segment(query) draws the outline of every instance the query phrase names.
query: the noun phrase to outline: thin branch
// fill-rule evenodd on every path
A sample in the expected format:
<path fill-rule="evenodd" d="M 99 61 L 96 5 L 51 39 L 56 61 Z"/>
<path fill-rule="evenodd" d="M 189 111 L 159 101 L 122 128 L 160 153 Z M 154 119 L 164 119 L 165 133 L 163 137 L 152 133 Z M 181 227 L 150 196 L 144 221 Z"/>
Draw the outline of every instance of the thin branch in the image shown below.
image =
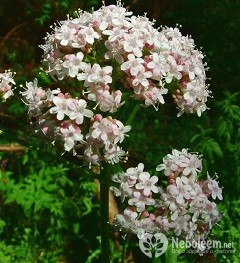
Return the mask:
<path fill-rule="evenodd" d="M 14 119 L 16 118 L 8 114 L 6 114 L 2 112 L 0 112 L 0 117 L 11 118 L 9 119 Z"/>
<path fill-rule="evenodd" d="M 5 152 L 17 152 L 24 151 L 26 148 L 24 146 L 18 145 L 0 145 L 0 151 Z"/>
<path fill-rule="evenodd" d="M 9 39 L 12 34 L 19 29 L 26 25 L 26 23 L 21 23 L 21 24 L 15 27 L 8 32 L 6 36 L 5 36 L 0 44 L 0 48 L 2 48 L 6 40 Z"/>
<path fill-rule="evenodd" d="M 25 45 L 28 45 L 29 43 L 23 39 L 14 37 L 8 37 L 6 40 L 6 37 L 0 37 L 1 41 L 3 38 L 4 43 L 7 41 L 14 41 L 19 42 Z"/>

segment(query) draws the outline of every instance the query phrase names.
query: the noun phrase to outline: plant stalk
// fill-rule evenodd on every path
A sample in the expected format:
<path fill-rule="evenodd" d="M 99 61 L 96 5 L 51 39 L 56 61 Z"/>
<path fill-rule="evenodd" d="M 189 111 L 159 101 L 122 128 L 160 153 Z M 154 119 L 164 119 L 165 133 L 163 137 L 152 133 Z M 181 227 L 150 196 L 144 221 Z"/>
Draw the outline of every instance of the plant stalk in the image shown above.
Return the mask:
<path fill-rule="evenodd" d="M 170 244 L 168 247 L 167 251 L 166 252 L 166 262 L 169 263 L 177 263 L 178 253 L 176 253 L 173 249 L 172 245 Z"/>
<path fill-rule="evenodd" d="M 125 256 L 126 250 L 127 239 L 126 239 L 124 240 L 123 241 L 122 250 L 121 259 L 121 263 L 124 263 Z"/>
<path fill-rule="evenodd" d="M 140 104 L 138 104 L 140 103 L 136 104 L 129 117 L 126 123 L 126 125 L 130 125 L 132 122 L 138 110 L 139 110 Z"/>
<path fill-rule="evenodd" d="M 101 223 L 100 221 L 101 233 L 101 245 L 102 259 L 102 263 L 110 263 L 110 246 L 109 242 L 110 238 L 109 227 L 109 185 L 108 183 L 110 175 L 109 167 L 105 166 L 100 175 L 101 177 L 99 181 L 100 183 L 100 217 Z"/>

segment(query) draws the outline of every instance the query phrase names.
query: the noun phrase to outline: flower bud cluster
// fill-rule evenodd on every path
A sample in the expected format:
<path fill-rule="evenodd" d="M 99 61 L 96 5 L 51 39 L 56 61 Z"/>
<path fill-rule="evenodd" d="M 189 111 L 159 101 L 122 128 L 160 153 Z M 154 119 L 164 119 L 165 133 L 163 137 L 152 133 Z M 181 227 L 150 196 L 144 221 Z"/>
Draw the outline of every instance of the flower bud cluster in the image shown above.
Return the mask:
<path fill-rule="evenodd" d="M 115 218 L 115 223 L 119 226 L 122 231 L 136 233 L 140 239 L 147 233 L 154 233 L 161 232 L 169 236 L 173 235 L 180 238 L 194 241 L 199 239 L 205 238 L 211 228 L 220 220 L 221 216 L 214 201 L 217 198 L 222 201 L 222 188 L 220 188 L 217 181 L 208 175 L 206 180 L 198 178 L 202 168 L 201 156 L 194 153 L 189 153 L 187 149 L 183 149 L 182 151 L 174 150 L 163 159 L 163 163 L 157 166 L 156 171 L 163 171 L 167 178 L 167 186 L 162 186 L 156 175 L 152 176 L 143 170 L 144 165 L 140 164 L 135 168 L 130 168 L 125 172 L 113 175 L 112 180 L 120 186 L 111 188 L 115 195 L 122 197 L 122 203 L 126 200 L 127 206 L 122 214 L 117 214 Z"/>
<path fill-rule="evenodd" d="M 6 101 L 9 97 L 13 95 L 13 91 L 12 86 L 15 85 L 15 82 L 13 78 L 15 74 L 9 70 L 7 70 L 3 73 L 0 73 L 0 93 L 1 101 Z"/>
<path fill-rule="evenodd" d="M 48 74 L 61 80 L 67 77 L 76 78 L 84 85 L 84 93 L 88 93 L 88 99 L 94 101 L 101 111 L 115 111 L 125 102 L 121 102 L 123 92 L 130 91 L 132 97 L 143 102 L 145 106 L 153 106 L 157 109 L 159 104 L 164 104 L 164 95 L 170 91 L 180 111 L 179 116 L 184 112 L 201 114 L 207 109 L 206 102 L 209 95 L 208 87 L 205 83 L 206 79 L 205 71 L 207 70 L 206 65 L 202 61 L 204 57 L 201 51 L 196 48 L 192 38 L 183 36 L 177 28 L 164 27 L 160 30 L 154 28 L 154 23 L 145 16 L 134 16 L 123 7 L 119 0 L 116 5 L 104 6 L 90 13 L 79 10 L 75 18 L 70 17 L 66 20 L 60 22 L 52 27 L 52 32 L 45 37 L 45 44 L 40 47 L 44 50 L 43 65 Z"/>
<path fill-rule="evenodd" d="M 37 129 L 41 131 L 52 139 L 54 144 L 56 140 L 60 140 L 63 144 L 65 152 L 71 152 L 75 155 L 78 154 L 77 148 L 79 149 L 83 159 L 91 166 L 91 164 L 98 165 L 104 160 L 110 163 L 116 163 L 125 158 L 125 152 L 120 148 L 118 144 L 122 143 L 126 134 L 131 128 L 130 126 L 125 126 L 119 121 L 110 117 L 103 118 L 100 114 L 94 114 L 93 110 L 87 109 L 88 105 L 87 101 L 83 99 L 73 98 L 67 93 L 63 93 L 59 90 L 45 90 L 38 86 L 38 82 L 36 78 L 33 82 L 26 83 L 25 91 L 21 92 L 25 102 L 28 106 L 29 110 L 29 114 L 37 120 Z"/>

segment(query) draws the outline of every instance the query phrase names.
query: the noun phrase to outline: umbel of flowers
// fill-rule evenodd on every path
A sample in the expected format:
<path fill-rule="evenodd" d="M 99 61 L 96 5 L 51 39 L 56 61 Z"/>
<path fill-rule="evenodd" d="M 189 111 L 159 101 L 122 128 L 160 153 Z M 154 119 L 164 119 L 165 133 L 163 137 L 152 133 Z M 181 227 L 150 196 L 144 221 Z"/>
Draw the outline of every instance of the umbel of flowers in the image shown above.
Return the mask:
<path fill-rule="evenodd" d="M 53 144 L 57 140 L 63 141 L 64 146 L 64 150 L 69 152 L 72 151 L 73 155 L 77 154 L 76 150 L 79 148 L 83 148 L 83 160 L 91 165 L 91 164 L 98 165 L 102 159 L 110 163 L 117 163 L 126 153 L 117 145 L 122 142 L 126 132 L 130 131 L 130 126 L 125 126 L 118 120 L 111 118 L 111 116 L 104 117 L 100 114 L 94 114 L 92 110 L 87 109 L 87 101 L 83 99 L 73 98 L 67 93 L 63 94 L 60 90 L 45 90 L 38 86 L 36 78 L 33 82 L 27 83 L 27 88 L 22 94 L 25 98 L 25 100 L 29 107 L 29 113 L 38 119 L 39 129 L 53 140 Z M 83 134 L 82 129 L 86 127 L 85 119 L 90 119 L 87 133 Z"/>
<path fill-rule="evenodd" d="M 113 175 L 112 180 L 119 185 L 110 188 L 116 196 L 121 196 L 121 200 L 126 203 L 127 206 L 122 214 L 117 214 L 115 218 L 115 223 L 124 233 L 135 233 L 139 238 L 143 238 L 146 232 L 154 234 L 159 232 L 164 233 L 168 236 L 176 236 L 184 240 L 195 241 L 199 244 L 198 240 L 205 240 L 207 235 L 214 225 L 220 220 L 221 216 L 214 201 L 217 198 L 222 200 L 222 188 L 220 188 L 217 181 L 208 175 L 206 180 L 198 178 L 202 168 L 202 162 L 199 155 L 195 153 L 189 153 L 187 149 L 183 149 L 182 151 L 174 150 L 163 159 L 163 163 L 157 166 L 156 171 L 163 171 L 167 179 L 167 185 L 163 186 L 158 180 L 159 177 L 155 175 L 151 176 L 148 172 L 144 171 L 144 166 L 141 162 L 137 167 L 129 168 L 124 172 Z M 206 247 L 198 247 L 198 251 L 203 251 Z"/>
<path fill-rule="evenodd" d="M 13 78 L 14 77 L 14 73 L 9 70 L 7 70 L 3 73 L 0 73 L 0 101 L 2 102 L 6 101 L 9 97 L 13 95 L 13 85 L 15 85 L 15 82 Z"/>
<path fill-rule="evenodd" d="M 117 2 L 117 5 L 103 6 L 99 9 L 90 13 L 80 10 L 76 11 L 76 17 L 70 17 L 52 26 L 52 32 L 47 34 L 45 42 L 41 47 L 44 51 L 43 65 L 46 72 L 55 79 L 74 78 L 79 81 L 79 85 L 73 92 L 65 93 L 59 90 L 47 90 L 38 86 L 37 80 L 27 83 L 26 88 L 22 93 L 25 102 L 29 107 L 29 114 L 37 119 L 38 129 L 54 141 L 63 141 L 64 150 L 81 156 L 85 163 L 99 165 L 103 160 L 109 163 L 116 163 L 125 157 L 125 151 L 119 146 L 124 139 L 126 133 L 130 130 L 130 126 L 124 126 L 121 121 L 111 117 L 111 113 L 115 112 L 124 104 L 123 95 L 125 99 L 133 98 L 140 101 L 144 106 L 152 106 L 157 110 L 159 104 L 164 104 L 164 97 L 168 92 L 172 97 L 179 110 L 179 117 L 183 112 L 195 113 L 199 116 L 207 109 L 206 102 L 210 92 L 207 88 L 205 71 L 206 67 L 202 60 L 204 56 L 196 47 L 192 38 L 181 34 L 178 28 L 154 28 L 154 23 L 145 16 L 134 16 L 122 6 L 121 2 Z"/>

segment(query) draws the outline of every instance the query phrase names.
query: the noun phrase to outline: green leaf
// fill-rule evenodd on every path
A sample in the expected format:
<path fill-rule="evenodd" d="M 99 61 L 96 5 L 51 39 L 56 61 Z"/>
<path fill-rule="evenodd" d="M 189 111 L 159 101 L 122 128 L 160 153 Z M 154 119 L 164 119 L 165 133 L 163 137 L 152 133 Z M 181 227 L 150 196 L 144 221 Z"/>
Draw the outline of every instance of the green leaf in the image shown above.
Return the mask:
<path fill-rule="evenodd" d="M 75 223 L 74 225 L 73 223 L 73 230 L 75 234 L 78 234 L 79 232 L 80 227 L 79 223 Z"/>
<path fill-rule="evenodd" d="M 53 192 L 55 190 L 59 189 L 59 187 L 55 184 L 47 184 L 49 185 L 45 185 L 44 188 L 46 191 Z"/>

